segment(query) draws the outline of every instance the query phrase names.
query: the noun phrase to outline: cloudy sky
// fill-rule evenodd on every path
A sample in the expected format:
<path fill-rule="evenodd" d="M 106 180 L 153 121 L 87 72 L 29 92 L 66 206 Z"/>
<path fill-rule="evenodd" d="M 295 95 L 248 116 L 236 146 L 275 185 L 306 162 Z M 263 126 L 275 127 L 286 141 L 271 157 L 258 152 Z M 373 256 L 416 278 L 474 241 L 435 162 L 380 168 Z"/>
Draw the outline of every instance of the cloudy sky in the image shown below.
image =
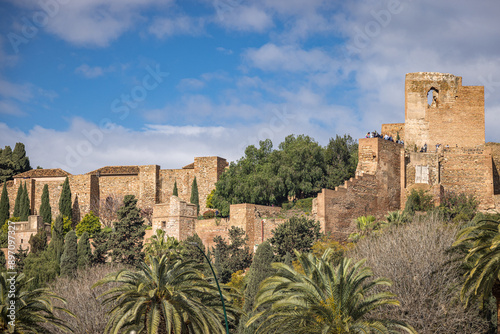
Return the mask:
<path fill-rule="evenodd" d="M 500 141 L 500 0 L 413 1 L 409 0 L 372 1 L 291 0 L 14 0 L 0 2 L 0 147 L 24 142 L 33 167 L 62 168 L 72 173 L 84 173 L 106 165 L 158 164 L 163 168 L 179 168 L 191 162 L 195 156 L 217 155 L 232 160 L 240 159 L 246 146 L 270 137 L 276 146 L 288 134 L 308 134 L 324 146 L 332 136 L 348 133 L 357 139 L 369 130 L 380 130 L 380 123 L 404 122 L 404 76 L 408 72 L 437 71 L 463 76 L 463 85 L 485 85 L 486 100 L 486 141 Z"/>

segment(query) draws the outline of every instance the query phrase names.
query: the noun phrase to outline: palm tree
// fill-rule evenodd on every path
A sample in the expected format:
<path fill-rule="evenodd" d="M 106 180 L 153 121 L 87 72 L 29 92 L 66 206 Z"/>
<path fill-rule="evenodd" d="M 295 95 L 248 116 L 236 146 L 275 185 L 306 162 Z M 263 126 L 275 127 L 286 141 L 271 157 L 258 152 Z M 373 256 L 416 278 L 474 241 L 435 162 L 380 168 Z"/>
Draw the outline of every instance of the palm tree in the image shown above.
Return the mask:
<path fill-rule="evenodd" d="M 71 312 L 61 307 L 54 306 L 51 299 L 55 299 L 65 303 L 65 300 L 51 293 L 46 289 L 42 288 L 34 289 L 30 288 L 30 282 L 23 273 L 13 276 L 7 272 L 2 272 L 0 276 L 0 333 L 50 333 L 42 324 L 55 326 L 65 332 L 72 330 L 60 319 L 53 313 L 56 310 L 62 311 L 74 316 Z M 9 309 L 10 305 L 14 305 L 14 310 Z"/>
<path fill-rule="evenodd" d="M 466 227 L 458 233 L 457 240 L 452 246 L 465 248 L 467 252 L 465 259 L 465 263 L 467 268 L 466 279 L 461 291 L 461 298 L 468 305 L 471 300 L 477 298 L 483 305 L 492 294 L 496 298 L 497 306 L 497 319 L 500 324 L 500 222 L 486 219 L 478 222 L 474 225 Z M 500 333 L 500 326 L 497 326 L 497 333 Z"/>
<path fill-rule="evenodd" d="M 145 333 L 152 334 L 156 333 L 175 334 L 200 333 L 221 333 L 225 331 L 222 304 L 216 287 L 205 280 L 199 270 L 200 266 L 193 261 L 170 261 L 165 255 L 160 258 L 149 256 L 149 265 L 143 263 L 140 271 L 121 270 L 117 273 L 108 275 L 93 286 L 114 282 L 119 284 L 104 293 L 104 304 L 114 305 L 110 311 L 110 319 L 105 329 L 105 333 L 123 333 L 134 330 L 138 333 Z M 230 319 L 235 319 L 239 311 L 230 305 L 227 309 Z"/>
<path fill-rule="evenodd" d="M 161 258 L 164 254 L 168 256 L 169 261 L 176 261 L 180 259 L 183 246 L 175 237 L 171 237 L 167 235 L 165 231 L 161 229 L 157 229 L 155 234 L 150 237 L 145 245 L 144 253 L 153 257 Z M 148 265 L 149 258 L 147 256 L 145 261 Z"/>
<path fill-rule="evenodd" d="M 394 299 L 395 295 L 389 292 L 372 292 L 376 287 L 382 285 L 391 286 L 390 280 L 382 278 L 369 281 L 372 275 L 372 271 L 364 266 L 364 260 L 351 265 L 351 260 L 344 258 L 338 266 L 334 267 L 327 259 L 331 256 L 328 249 L 321 258 L 317 258 L 310 254 L 295 253 L 304 271 L 303 274 L 282 263 L 274 263 L 273 267 L 278 269 L 278 273 L 262 282 L 257 295 L 255 309 L 262 307 L 266 309 L 250 319 L 245 325 L 249 326 L 259 318 L 264 320 L 255 333 L 319 333 L 323 334 L 332 333 L 398 333 L 401 329 L 411 333 L 416 333 L 412 327 L 401 321 L 371 318 L 369 313 L 383 305 L 399 305 L 398 301 Z"/>

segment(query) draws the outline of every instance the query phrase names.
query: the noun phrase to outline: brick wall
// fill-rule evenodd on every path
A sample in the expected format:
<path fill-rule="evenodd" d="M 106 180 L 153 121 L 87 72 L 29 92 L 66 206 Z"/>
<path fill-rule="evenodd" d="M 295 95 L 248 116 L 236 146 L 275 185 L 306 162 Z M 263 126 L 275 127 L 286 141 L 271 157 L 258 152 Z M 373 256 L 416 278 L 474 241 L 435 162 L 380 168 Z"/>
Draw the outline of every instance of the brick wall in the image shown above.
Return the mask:
<path fill-rule="evenodd" d="M 386 134 L 393 137 L 394 141 L 397 139 L 399 133 L 399 136 L 402 141 L 403 140 L 405 136 L 405 130 L 404 132 L 405 127 L 405 123 L 393 123 L 389 124 L 382 124 L 381 129 L 381 134 L 384 135 Z"/>

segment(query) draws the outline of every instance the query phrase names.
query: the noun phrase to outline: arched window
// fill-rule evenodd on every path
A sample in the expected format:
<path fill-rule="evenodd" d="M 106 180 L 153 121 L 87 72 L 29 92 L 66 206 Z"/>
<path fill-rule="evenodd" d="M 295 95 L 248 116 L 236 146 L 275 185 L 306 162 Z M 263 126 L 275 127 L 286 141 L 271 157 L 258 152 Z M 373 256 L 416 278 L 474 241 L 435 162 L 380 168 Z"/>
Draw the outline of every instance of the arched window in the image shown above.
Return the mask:
<path fill-rule="evenodd" d="M 427 100 L 429 107 L 437 106 L 438 100 L 438 90 L 433 87 L 428 91 L 427 96 Z"/>

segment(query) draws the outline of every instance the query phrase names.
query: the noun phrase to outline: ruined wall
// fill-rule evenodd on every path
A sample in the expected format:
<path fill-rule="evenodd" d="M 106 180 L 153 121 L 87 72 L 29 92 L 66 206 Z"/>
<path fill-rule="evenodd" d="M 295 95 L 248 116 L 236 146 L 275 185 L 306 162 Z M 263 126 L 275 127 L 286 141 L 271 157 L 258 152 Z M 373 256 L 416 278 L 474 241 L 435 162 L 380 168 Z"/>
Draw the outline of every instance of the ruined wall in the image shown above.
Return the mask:
<path fill-rule="evenodd" d="M 403 151 L 403 145 L 377 138 L 359 139 L 359 161 L 356 177 L 346 181 L 344 185 L 338 187 L 334 190 L 323 189 L 316 199 L 314 211 L 321 225 L 323 232 L 333 235 L 337 240 L 345 240 L 355 229 L 354 221 L 357 217 L 369 214 L 381 218 L 389 211 L 400 209 L 401 189 L 401 170 Z"/>
<path fill-rule="evenodd" d="M 415 145 L 419 148 L 426 143 L 430 148 L 438 144 L 463 147 L 473 147 L 484 144 L 485 135 L 484 116 L 484 87 L 474 86 L 462 86 L 462 78 L 453 75 L 433 72 L 407 73 L 405 84 L 405 144 L 409 149 Z M 429 92 L 434 95 L 434 99 L 429 106 L 427 97 Z"/>
<path fill-rule="evenodd" d="M 389 124 L 382 124 L 380 133 L 383 135 L 387 134 L 388 135 L 393 137 L 394 141 L 396 141 L 399 133 L 399 137 L 402 141 L 403 140 L 405 136 L 405 123 L 393 123 Z"/>

